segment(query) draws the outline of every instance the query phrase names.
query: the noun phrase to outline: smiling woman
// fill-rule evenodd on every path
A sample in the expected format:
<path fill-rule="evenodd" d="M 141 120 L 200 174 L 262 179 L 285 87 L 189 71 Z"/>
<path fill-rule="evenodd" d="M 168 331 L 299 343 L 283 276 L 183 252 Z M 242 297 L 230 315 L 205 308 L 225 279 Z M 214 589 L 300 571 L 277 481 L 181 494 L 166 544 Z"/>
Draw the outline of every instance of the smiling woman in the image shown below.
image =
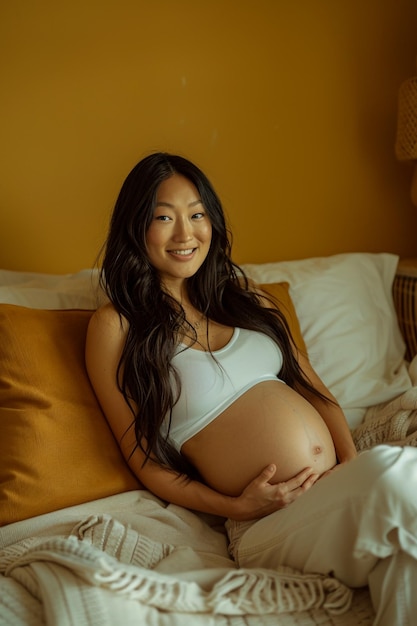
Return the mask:
<path fill-rule="evenodd" d="M 296 497 L 336 464 L 336 451 L 329 429 L 337 417 L 340 423 L 335 429 L 339 461 L 344 461 L 356 455 L 346 422 L 334 399 L 312 370 L 307 358 L 295 349 L 283 314 L 255 287 L 250 287 L 239 268 L 233 264 L 221 202 L 203 172 L 184 158 L 156 153 L 138 163 L 124 182 L 113 214 L 101 277 L 111 302 L 95 314 L 90 322 L 87 346 L 87 366 L 99 400 L 133 471 L 162 496 L 174 470 L 190 475 L 199 475 L 205 484 L 217 488 L 218 494 L 203 488 L 206 510 L 235 515 L 228 496 L 238 497 L 246 485 L 271 463 L 276 467 L 271 483 L 294 480 L 290 485 L 291 499 Z M 258 503 L 247 511 L 236 516 L 259 516 Z M 177 495 L 193 506 L 183 485 Z M 260 496 L 262 506 L 277 508 L 275 503 Z M 220 502 L 220 510 L 209 501 L 213 497 Z M 247 369 L 248 362 L 258 363 L 253 369 Z M 188 436 L 173 436 L 180 431 Z"/>
<path fill-rule="evenodd" d="M 226 517 L 231 552 L 240 565 L 270 567 L 283 564 L 310 572 L 332 573 L 349 586 L 370 585 L 380 625 L 405 624 L 417 609 L 417 601 L 412 586 L 417 573 L 417 555 L 415 548 L 417 509 L 414 496 L 417 486 L 417 476 L 409 467 L 417 463 L 417 450 L 380 446 L 358 457 L 343 411 L 313 369 L 306 354 L 295 343 L 280 305 L 249 280 L 230 257 L 230 245 L 221 203 L 207 177 L 185 158 L 157 152 L 141 161 L 128 176 L 115 204 L 100 277 L 110 301 L 90 318 L 86 346 L 86 363 L 91 382 L 120 448 L 135 475 L 152 492 L 171 503 Z M 388 586 L 393 594 L 381 593 Z M 395 600 L 401 594 L 401 607 Z"/>

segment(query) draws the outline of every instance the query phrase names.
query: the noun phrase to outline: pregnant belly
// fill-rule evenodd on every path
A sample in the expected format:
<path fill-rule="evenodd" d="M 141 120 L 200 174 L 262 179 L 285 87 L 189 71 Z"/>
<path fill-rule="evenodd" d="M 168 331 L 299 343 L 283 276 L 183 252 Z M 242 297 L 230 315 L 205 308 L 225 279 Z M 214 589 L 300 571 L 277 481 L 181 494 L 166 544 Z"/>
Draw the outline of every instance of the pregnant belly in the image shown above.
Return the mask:
<path fill-rule="evenodd" d="M 336 464 L 336 456 L 332 439 L 326 425 L 314 407 L 295 391 L 279 380 L 259 383 L 247 391 L 211 423 L 182 445 L 182 452 L 199 471 L 205 481 L 215 489 L 229 495 L 239 495 L 252 479 L 256 477 L 268 464 L 273 463 L 278 467 L 272 482 L 281 482 L 289 479 L 306 467 L 312 467 L 320 475 Z"/>

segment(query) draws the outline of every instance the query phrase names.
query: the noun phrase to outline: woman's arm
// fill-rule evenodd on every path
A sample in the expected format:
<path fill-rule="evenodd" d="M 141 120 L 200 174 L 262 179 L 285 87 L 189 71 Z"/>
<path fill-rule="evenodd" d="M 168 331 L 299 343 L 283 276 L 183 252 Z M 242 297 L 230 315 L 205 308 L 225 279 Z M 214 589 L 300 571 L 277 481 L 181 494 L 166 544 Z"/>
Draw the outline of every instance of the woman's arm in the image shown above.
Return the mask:
<path fill-rule="evenodd" d="M 186 508 L 230 518 L 238 521 L 258 519 L 287 506 L 315 483 L 318 477 L 311 468 L 307 468 L 287 482 L 274 485 L 269 482 L 274 476 L 276 469 L 275 465 L 268 466 L 246 487 L 240 496 L 236 497 L 228 496 L 214 490 L 203 483 L 195 480 L 190 480 L 152 461 L 148 461 L 145 466 L 138 469 L 137 463 L 142 454 L 137 449 L 128 464 L 147 488 L 160 498 Z"/>
<path fill-rule="evenodd" d="M 305 469 L 289 481 L 273 485 L 269 483 L 277 468 L 273 465 L 264 469 L 262 473 L 248 485 L 239 497 L 231 497 L 215 491 L 199 481 L 191 480 L 151 460 L 144 464 L 145 455 L 136 444 L 132 414 L 116 382 L 116 372 L 126 337 L 127 326 L 120 319 L 113 307 L 109 303 L 97 311 L 91 318 L 87 334 L 86 349 L 86 366 L 93 387 L 113 433 L 129 466 L 144 486 L 160 498 L 187 508 L 240 520 L 246 520 L 259 518 L 287 505 L 312 486 L 318 477 L 310 467 Z"/>

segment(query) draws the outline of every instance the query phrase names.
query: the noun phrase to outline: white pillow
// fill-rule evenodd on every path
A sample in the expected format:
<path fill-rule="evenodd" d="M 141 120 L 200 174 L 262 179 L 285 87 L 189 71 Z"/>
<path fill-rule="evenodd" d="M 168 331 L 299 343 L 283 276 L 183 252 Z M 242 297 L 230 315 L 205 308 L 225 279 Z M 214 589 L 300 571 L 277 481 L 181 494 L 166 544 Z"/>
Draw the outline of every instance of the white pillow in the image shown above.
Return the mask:
<path fill-rule="evenodd" d="M 404 358 L 405 346 L 398 324 L 392 297 L 392 285 L 399 257 L 391 254 L 348 253 L 327 257 L 263 264 L 248 264 L 242 266 L 249 276 L 258 283 L 289 281 L 290 293 L 294 303 L 310 359 L 315 370 L 338 400 L 345 413 L 351 428 L 355 427 L 361 422 L 368 407 L 396 397 L 412 385 Z"/>
<path fill-rule="evenodd" d="M 105 301 L 105 297 L 98 285 L 98 274 L 96 270 L 86 269 L 74 274 L 58 275 L 0 270 L 0 303 L 7 303 L 39 309 L 95 309 Z"/>

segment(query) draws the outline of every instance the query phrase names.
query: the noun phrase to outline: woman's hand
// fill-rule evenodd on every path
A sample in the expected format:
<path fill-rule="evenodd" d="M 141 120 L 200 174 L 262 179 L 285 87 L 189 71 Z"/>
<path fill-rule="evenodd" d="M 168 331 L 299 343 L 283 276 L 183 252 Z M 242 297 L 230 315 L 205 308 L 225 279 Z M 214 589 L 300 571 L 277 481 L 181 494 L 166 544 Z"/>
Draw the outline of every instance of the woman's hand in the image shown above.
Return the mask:
<path fill-rule="evenodd" d="M 244 490 L 240 496 L 236 498 L 234 504 L 237 511 L 229 517 L 239 521 L 243 521 L 261 518 L 275 511 L 286 507 L 313 486 L 320 476 L 314 472 L 312 468 L 306 468 L 292 478 L 287 481 L 274 484 L 270 483 L 276 471 L 276 465 L 270 465 L 263 470 L 260 475 L 253 480 Z"/>

